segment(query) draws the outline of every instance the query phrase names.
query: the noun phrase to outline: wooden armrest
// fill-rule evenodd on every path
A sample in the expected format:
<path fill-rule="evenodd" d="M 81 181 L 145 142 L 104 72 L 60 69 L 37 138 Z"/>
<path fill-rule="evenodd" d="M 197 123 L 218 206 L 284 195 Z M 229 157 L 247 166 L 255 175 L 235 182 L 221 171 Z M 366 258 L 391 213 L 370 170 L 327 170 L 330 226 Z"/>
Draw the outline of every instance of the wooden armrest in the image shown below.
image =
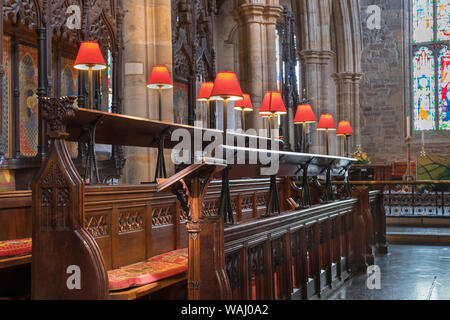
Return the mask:
<path fill-rule="evenodd" d="M 18 266 L 28 264 L 30 264 L 32 259 L 32 255 L 26 255 L 24 256 L 18 256 L 0 259 L 0 269 L 4 269 L 6 268 Z"/>
<path fill-rule="evenodd" d="M 123 291 L 114 292 L 110 292 L 110 300 L 135 300 L 142 297 L 155 292 L 183 281 L 187 281 L 187 273 L 183 273 L 178 275 L 168 278 L 146 285 L 138 287 Z"/>

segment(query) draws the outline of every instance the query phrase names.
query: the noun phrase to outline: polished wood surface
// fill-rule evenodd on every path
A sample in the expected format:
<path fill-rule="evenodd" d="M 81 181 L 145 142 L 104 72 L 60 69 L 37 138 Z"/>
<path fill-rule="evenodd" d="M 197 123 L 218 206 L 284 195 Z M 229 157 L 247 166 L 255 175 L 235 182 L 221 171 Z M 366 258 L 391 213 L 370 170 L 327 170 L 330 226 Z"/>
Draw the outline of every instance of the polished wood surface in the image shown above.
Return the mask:
<path fill-rule="evenodd" d="M 352 273 L 362 269 L 370 262 L 372 257 L 364 250 L 375 245 L 372 234 L 367 234 L 367 230 L 372 228 L 374 220 L 381 220 L 383 216 L 376 204 L 380 202 L 380 193 L 376 191 L 370 193 L 365 189 L 356 194 L 357 198 L 313 207 L 309 209 L 286 212 L 280 216 L 225 228 L 225 250 L 228 275 L 230 279 L 234 299 L 242 300 L 299 298 L 306 299 L 325 297 L 335 288 L 342 284 Z M 369 200 L 372 205 L 370 210 L 363 214 L 359 209 L 369 205 Z"/>
<path fill-rule="evenodd" d="M 299 261 L 304 261 L 305 253 L 309 254 L 311 265 L 301 263 L 295 267 L 303 270 L 296 279 L 315 279 L 313 295 L 322 295 L 321 283 L 331 285 L 333 268 L 341 269 L 342 255 L 357 266 L 350 270 L 361 270 L 370 257 L 368 251 L 375 239 L 371 234 L 375 229 L 369 201 L 372 197 L 364 186 L 354 194 L 354 198 L 335 202 L 324 202 L 324 187 L 318 185 L 317 198 L 318 207 L 290 210 L 285 200 L 294 195 L 289 177 L 296 174 L 293 170 L 305 161 L 314 166 L 322 173 L 343 174 L 355 159 L 288 153 L 281 153 L 285 177 L 270 181 L 280 184 L 279 195 L 285 213 L 277 217 L 261 218 L 260 207 L 266 210 L 269 180 L 236 180 L 231 183 L 231 198 L 238 225 L 224 227 L 224 221 L 213 204 L 220 202 L 220 181 L 213 180 L 224 165 L 207 159 L 184 169 L 176 175 L 157 184 L 130 186 L 85 186 L 75 169 L 64 140 L 70 136 L 70 127 L 78 117 L 85 123 L 82 116 L 98 113 L 74 108 L 72 96 L 58 99 L 48 98 L 43 99 L 43 115 L 49 123 L 51 144 L 51 151 L 34 184 L 32 195 L 33 229 L 32 299 L 131 299 L 149 295 L 175 296 L 186 287 L 188 299 L 231 299 L 236 289 L 236 279 L 230 271 L 226 255 L 230 247 L 244 246 L 243 259 L 247 261 L 247 274 L 255 282 L 245 289 L 249 298 L 290 299 L 293 286 L 291 257 L 300 255 Z M 189 249 L 187 282 L 182 275 L 169 278 L 154 284 L 111 294 L 108 289 L 107 271 L 143 261 L 152 256 L 185 247 Z M 71 290 L 67 287 L 67 268 L 71 265 L 78 265 L 83 275 L 81 289 Z M 302 246 L 292 247 L 288 234 L 298 230 L 298 239 L 310 239 L 311 248 Z M 337 238 L 332 236 L 335 224 L 349 226 L 351 233 Z M 111 122 L 132 121 L 125 116 L 105 115 Z M 138 118 L 144 130 L 152 130 L 156 124 Z M 130 139 L 139 133 L 130 129 Z M 338 245 L 341 237 L 347 245 Z M 253 275 L 248 272 L 255 269 L 259 270 Z M 238 287 L 245 284 L 239 281 Z"/>

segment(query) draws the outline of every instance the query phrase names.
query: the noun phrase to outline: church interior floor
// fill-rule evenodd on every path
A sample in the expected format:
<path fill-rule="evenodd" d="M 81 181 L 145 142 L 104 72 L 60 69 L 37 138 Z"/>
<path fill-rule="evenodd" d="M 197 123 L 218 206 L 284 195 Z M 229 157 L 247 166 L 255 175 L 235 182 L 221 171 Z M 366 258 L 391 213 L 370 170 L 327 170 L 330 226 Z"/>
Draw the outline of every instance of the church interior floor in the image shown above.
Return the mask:
<path fill-rule="evenodd" d="M 367 284 L 368 276 L 364 274 L 356 276 L 351 279 L 341 288 L 329 297 L 330 300 L 340 300 L 344 299 L 351 300 L 450 300 L 450 247 L 446 246 L 395 245 L 389 245 L 389 254 L 384 256 L 376 256 L 375 263 L 381 270 L 381 289 L 377 290 L 372 290 L 368 289 Z"/>
<path fill-rule="evenodd" d="M 394 244 L 411 244 L 434 245 L 450 245 L 450 227 L 428 227 L 394 226 L 387 226 L 387 239 L 389 243 Z"/>

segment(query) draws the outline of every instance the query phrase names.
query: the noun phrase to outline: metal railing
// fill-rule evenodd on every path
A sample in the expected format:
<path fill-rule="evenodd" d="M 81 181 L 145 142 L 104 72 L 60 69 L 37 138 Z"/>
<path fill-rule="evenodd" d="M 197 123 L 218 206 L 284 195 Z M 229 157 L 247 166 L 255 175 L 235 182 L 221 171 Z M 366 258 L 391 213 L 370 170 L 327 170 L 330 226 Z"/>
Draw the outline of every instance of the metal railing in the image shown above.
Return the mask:
<path fill-rule="evenodd" d="M 450 181 L 354 181 L 349 183 L 353 189 L 358 186 L 367 186 L 371 189 L 383 190 L 384 194 L 384 205 L 387 217 L 450 217 Z M 336 184 L 340 184 L 338 181 Z"/>

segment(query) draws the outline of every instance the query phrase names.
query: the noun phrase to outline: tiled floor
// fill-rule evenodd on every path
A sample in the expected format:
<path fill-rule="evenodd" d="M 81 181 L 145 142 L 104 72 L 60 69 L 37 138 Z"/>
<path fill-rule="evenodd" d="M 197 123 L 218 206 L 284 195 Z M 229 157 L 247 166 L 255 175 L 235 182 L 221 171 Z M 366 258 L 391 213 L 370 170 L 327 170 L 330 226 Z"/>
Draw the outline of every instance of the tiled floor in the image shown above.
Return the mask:
<path fill-rule="evenodd" d="M 367 279 L 367 275 L 362 275 L 354 277 L 339 290 L 330 297 L 331 300 L 347 299 L 354 300 L 450 300 L 450 247 L 430 246 L 392 245 L 389 248 L 389 254 L 385 256 L 377 256 L 375 262 L 381 269 L 381 290 L 369 290 L 366 285 Z"/>

